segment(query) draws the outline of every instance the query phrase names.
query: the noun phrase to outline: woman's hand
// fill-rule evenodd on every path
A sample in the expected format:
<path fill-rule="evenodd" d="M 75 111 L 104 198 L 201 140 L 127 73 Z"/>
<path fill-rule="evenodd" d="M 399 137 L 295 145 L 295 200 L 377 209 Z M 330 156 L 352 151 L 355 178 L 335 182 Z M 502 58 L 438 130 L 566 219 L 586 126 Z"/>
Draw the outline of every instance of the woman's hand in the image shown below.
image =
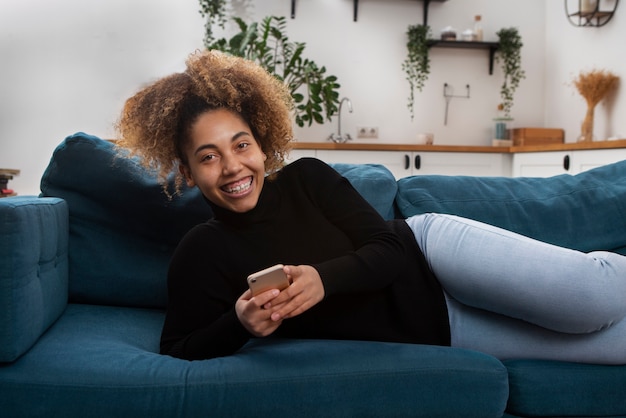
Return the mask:
<path fill-rule="evenodd" d="M 301 314 L 323 300 L 325 293 L 324 287 L 320 276 L 316 269 L 311 266 L 305 265 L 298 266 L 285 266 L 284 270 L 288 277 L 292 283 L 289 287 L 281 292 L 276 298 L 265 304 L 265 308 L 271 311 L 271 320 L 280 324 L 283 319 L 291 318 Z"/>
<path fill-rule="evenodd" d="M 301 266 L 285 266 L 284 270 L 292 284 L 286 289 L 281 292 L 276 289 L 270 290 L 253 297 L 250 290 L 245 291 L 235 304 L 236 314 L 244 327 L 255 337 L 264 337 L 270 335 L 282 324 L 282 320 L 294 317 L 304 312 L 323 300 L 325 293 L 320 274 L 311 266 L 303 265 Z"/>
<path fill-rule="evenodd" d="M 271 301 L 277 297 L 280 293 L 278 289 L 272 289 L 253 297 L 251 291 L 248 290 L 242 294 L 235 304 L 235 308 L 238 319 L 249 332 L 256 337 L 264 337 L 271 334 L 281 325 L 282 321 L 276 321 L 271 318 L 272 312 L 264 307 L 264 305 L 271 306 Z"/>

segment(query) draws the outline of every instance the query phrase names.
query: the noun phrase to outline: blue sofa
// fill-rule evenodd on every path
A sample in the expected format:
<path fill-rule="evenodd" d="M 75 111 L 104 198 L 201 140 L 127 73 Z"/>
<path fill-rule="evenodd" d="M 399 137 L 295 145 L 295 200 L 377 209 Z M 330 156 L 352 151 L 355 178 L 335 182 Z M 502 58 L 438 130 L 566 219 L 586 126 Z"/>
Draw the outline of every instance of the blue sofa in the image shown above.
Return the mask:
<path fill-rule="evenodd" d="M 81 133 L 70 136 L 56 149 L 41 182 L 41 195 L 0 199 L 0 415 L 10 417 L 175 417 L 267 415 L 309 417 L 487 417 L 626 416 L 626 366 L 603 366 L 523 359 L 502 362 L 484 353 L 446 347 L 352 341 L 254 339 L 233 356 L 202 361 L 186 361 L 157 354 L 166 301 L 166 272 L 169 258 L 179 239 L 191 227 L 212 215 L 197 190 L 185 190 L 183 196 L 169 202 L 152 176 L 132 160 L 117 157 L 112 143 Z M 334 164 L 384 217 L 404 217 L 427 211 L 453 213 L 485 221 L 554 243 L 583 250 L 606 249 L 626 253 L 626 161 L 575 176 L 562 176 L 546 179 L 421 176 L 396 181 L 383 166 Z"/>

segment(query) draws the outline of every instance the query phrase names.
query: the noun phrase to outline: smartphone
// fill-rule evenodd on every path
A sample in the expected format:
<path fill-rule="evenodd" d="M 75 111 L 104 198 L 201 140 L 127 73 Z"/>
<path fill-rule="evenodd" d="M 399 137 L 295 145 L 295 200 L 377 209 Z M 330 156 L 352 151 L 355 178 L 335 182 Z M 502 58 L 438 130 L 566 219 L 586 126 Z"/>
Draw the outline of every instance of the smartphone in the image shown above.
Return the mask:
<path fill-rule="evenodd" d="M 271 289 L 285 290 L 290 284 L 289 280 L 283 270 L 284 265 L 279 264 L 249 275 L 247 279 L 249 287 L 252 292 L 253 296 L 255 296 Z"/>

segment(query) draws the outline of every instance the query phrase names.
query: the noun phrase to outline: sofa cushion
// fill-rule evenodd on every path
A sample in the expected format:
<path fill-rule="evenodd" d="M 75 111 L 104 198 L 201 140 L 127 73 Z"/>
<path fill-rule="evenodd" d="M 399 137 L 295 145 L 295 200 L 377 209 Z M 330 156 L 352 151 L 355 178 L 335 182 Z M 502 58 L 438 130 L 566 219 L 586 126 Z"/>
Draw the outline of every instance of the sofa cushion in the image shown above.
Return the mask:
<path fill-rule="evenodd" d="M 553 417 L 577 416 L 594 417 L 609 417 L 626 416 L 626 366 L 610 366 L 534 360 L 512 360 L 504 362 L 509 372 L 510 395 L 507 410 L 510 414 L 518 416 Z"/>
<path fill-rule="evenodd" d="M 394 176 L 385 166 L 376 164 L 346 164 L 337 163 L 329 165 L 345 177 L 346 177 L 357 191 L 386 219 L 392 219 L 394 216 L 394 201 L 397 191 L 397 184 Z"/>
<path fill-rule="evenodd" d="M 164 313 L 156 310 L 70 304 L 66 312 L 32 350 L 9 367 L 0 369 L 0 410 L 10 415 L 82 417 L 86 416 L 117 417 L 285 416 L 285 411 L 293 411 L 292 416 L 315 417 L 343 416 L 400 417 L 500 417 L 505 407 L 508 391 L 507 373 L 502 363 L 492 357 L 476 352 L 454 348 L 405 344 L 349 341 L 261 339 L 253 340 L 236 354 L 226 357 L 191 362 L 157 354 Z"/>
<path fill-rule="evenodd" d="M 11 362 L 27 351 L 61 314 L 67 305 L 68 279 L 68 212 L 66 203 L 62 200 L 54 198 L 42 199 L 32 196 L 20 196 L 0 199 L 0 282 L 0 362 Z"/>
<path fill-rule="evenodd" d="M 78 133 L 65 139 L 55 150 L 41 181 L 41 195 L 59 197 L 68 201 L 70 224 L 69 247 L 69 301 L 84 303 L 95 303 L 128 306 L 164 307 L 167 301 L 166 274 L 171 255 L 180 238 L 193 226 L 206 220 L 213 215 L 197 189 L 183 189 L 182 196 L 168 200 L 154 174 L 144 169 L 136 159 L 121 158 L 112 143 L 83 133 Z"/>
<path fill-rule="evenodd" d="M 547 242 L 584 251 L 607 250 L 626 253 L 626 161 L 593 169 L 574 176 L 564 175 L 546 178 L 465 177 L 461 176 L 415 176 L 399 180 L 396 202 L 399 213 L 404 217 L 429 212 L 449 213 L 485 222 Z"/>

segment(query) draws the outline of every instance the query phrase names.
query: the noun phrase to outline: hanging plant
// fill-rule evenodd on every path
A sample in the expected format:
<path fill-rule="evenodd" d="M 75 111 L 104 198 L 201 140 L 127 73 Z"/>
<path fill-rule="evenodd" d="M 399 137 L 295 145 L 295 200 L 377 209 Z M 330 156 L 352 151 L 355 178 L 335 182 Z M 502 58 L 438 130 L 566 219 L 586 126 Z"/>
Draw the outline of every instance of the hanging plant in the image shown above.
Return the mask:
<path fill-rule="evenodd" d="M 430 28 L 426 25 L 419 24 L 409 26 L 407 33 L 408 40 L 406 45 L 408 51 L 406 59 L 402 64 L 402 68 L 406 75 L 410 88 L 410 92 L 407 106 L 410 112 L 412 121 L 414 117 L 414 108 L 415 90 L 421 91 L 428 77 L 430 68 L 428 40 L 430 36 Z"/>
<path fill-rule="evenodd" d="M 199 0 L 200 8 L 200 13 L 202 17 L 206 18 L 204 44 L 206 48 L 215 41 L 213 33 L 213 28 L 216 24 L 223 29 L 224 29 L 226 21 L 226 4 L 227 0 Z"/>
<path fill-rule="evenodd" d="M 525 77 L 525 72 L 521 66 L 521 49 L 523 45 L 517 28 L 504 28 L 496 33 L 499 38 L 499 45 L 496 56 L 496 60 L 501 62 L 501 66 L 504 76 L 504 80 L 500 90 L 500 93 L 502 101 L 498 108 L 504 112 L 504 117 L 510 119 L 511 117 L 510 113 L 513 105 L 514 94 L 520 83 Z"/>
<path fill-rule="evenodd" d="M 242 57 L 256 62 L 277 78 L 287 84 L 295 105 L 295 120 L 297 125 L 301 127 L 306 124 L 310 126 L 315 122 L 323 125 L 325 117 L 329 122 L 338 109 L 339 87 L 336 76 L 326 74 L 326 68 L 318 65 L 313 61 L 303 57 L 305 43 L 290 42 L 286 34 L 286 17 L 269 16 L 263 19 L 260 24 L 255 22 L 248 24 L 236 16 L 234 20 L 241 30 L 229 40 L 222 38 L 208 45 L 208 49 L 216 49 L 233 55 Z"/>

